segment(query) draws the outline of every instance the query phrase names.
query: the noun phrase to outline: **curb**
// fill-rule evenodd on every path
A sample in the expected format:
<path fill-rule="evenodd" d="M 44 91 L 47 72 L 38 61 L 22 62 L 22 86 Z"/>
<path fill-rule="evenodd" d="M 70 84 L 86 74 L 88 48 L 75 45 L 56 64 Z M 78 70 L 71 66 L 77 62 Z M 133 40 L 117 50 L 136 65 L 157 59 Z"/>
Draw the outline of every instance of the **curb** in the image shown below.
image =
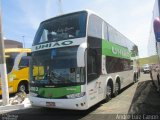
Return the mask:
<path fill-rule="evenodd" d="M 4 106 L 0 106 L 0 110 L 3 111 L 9 111 L 21 109 L 24 109 L 24 104 L 20 104 L 16 105 L 10 105 Z"/>
<path fill-rule="evenodd" d="M 21 104 L 13 105 L 0 106 L 0 111 L 11 111 L 23 109 L 31 108 L 32 107 L 28 98 L 26 98 Z"/>

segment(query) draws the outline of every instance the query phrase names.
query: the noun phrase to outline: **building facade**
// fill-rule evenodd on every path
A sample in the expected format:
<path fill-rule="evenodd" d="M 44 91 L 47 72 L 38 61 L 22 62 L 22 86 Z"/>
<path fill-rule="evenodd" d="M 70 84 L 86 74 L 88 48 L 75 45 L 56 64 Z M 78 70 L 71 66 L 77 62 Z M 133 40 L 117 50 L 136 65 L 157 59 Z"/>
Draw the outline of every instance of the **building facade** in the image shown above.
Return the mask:
<path fill-rule="evenodd" d="M 5 48 L 23 48 L 23 44 L 20 42 L 13 40 L 6 39 L 5 41 L 4 39 L 4 44 Z"/>

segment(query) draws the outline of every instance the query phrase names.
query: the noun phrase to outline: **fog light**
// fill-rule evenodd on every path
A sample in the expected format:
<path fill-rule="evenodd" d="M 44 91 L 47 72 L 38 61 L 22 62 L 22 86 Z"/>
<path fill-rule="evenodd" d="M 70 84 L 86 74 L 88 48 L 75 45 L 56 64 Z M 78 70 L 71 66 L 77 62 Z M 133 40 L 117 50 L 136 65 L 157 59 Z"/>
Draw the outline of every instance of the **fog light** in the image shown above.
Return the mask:
<path fill-rule="evenodd" d="M 83 106 L 83 103 L 81 103 L 81 106 Z"/>

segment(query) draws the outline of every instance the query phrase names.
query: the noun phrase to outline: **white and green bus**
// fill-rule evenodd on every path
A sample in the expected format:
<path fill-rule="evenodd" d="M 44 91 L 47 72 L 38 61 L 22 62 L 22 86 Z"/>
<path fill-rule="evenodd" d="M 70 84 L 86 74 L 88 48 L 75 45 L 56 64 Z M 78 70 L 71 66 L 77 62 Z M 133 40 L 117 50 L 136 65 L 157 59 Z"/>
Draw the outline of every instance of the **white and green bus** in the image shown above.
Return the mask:
<path fill-rule="evenodd" d="M 118 95 L 119 91 L 126 86 L 132 83 L 137 81 L 137 74 L 136 59 L 138 55 L 138 50 L 137 46 L 121 34 L 110 25 L 106 22 L 100 17 L 91 11 L 86 10 L 73 13 L 63 15 L 52 18 L 41 23 L 35 37 L 32 47 L 32 55 L 30 71 L 30 100 L 32 105 L 36 106 L 67 109 L 82 110 L 87 109 L 94 105 L 103 100 L 109 101 L 112 96 Z"/>

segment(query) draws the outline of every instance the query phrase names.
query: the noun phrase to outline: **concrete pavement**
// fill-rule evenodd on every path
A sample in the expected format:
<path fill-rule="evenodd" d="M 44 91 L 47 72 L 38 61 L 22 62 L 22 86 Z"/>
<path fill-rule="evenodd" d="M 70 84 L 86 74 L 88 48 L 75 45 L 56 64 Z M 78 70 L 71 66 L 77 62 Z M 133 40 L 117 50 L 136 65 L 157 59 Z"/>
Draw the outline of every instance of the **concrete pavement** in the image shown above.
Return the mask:
<path fill-rule="evenodd" d="M 1 113 L 8 111 L 12 111 L 17 110 L 24 109 L 32 107 L 30 102 L 29 98 L 25 98 L 25 99 L 22 103 L 13 105 L 9 104 L 10 105 L 3 106 L 3 103 L 1 99 L 0 101 L 0 109 Z"/>

